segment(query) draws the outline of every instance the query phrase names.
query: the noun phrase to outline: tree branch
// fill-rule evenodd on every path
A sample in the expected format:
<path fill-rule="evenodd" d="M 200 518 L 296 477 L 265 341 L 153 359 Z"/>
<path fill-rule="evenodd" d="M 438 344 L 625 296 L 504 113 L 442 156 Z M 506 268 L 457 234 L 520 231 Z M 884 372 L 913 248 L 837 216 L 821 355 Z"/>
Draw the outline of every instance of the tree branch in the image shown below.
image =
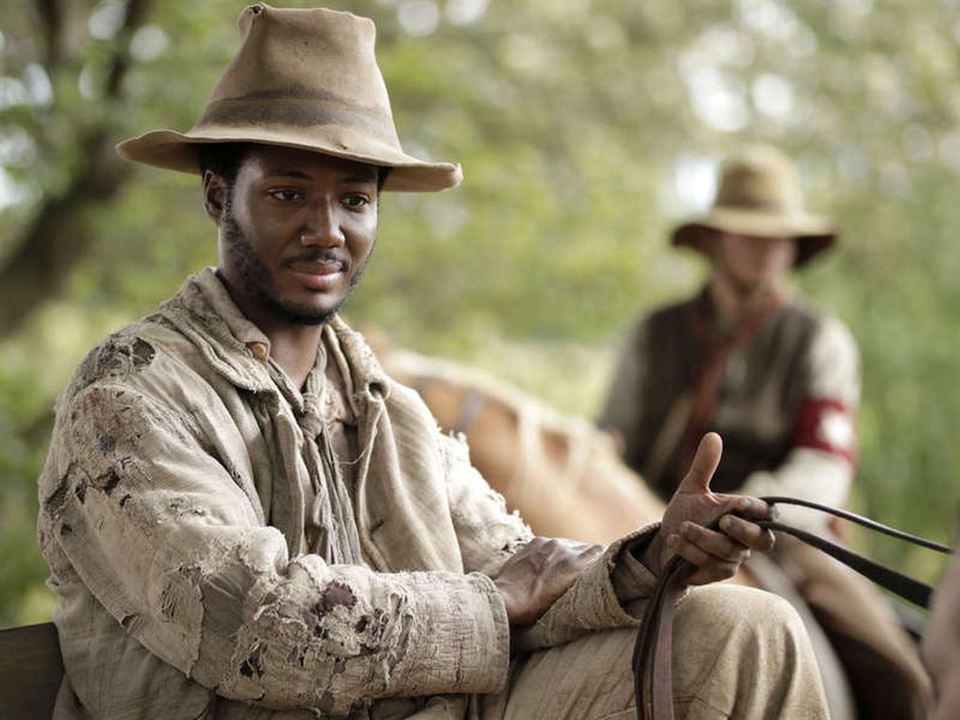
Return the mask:
<path fill-rule="evenodd" d="M 100 120 L 77 131 L 76 143 L 83 151 L 84 161 L 78 165 L 64 192 L 57 196 L 44 199 L 34 219 L 0 269 L 0 339 L 12 336 L 43 303 L 59 295 L 63 290 L 72 271 L 92 247 L 94 239 L 86 217 L 89 209 L 109 202 L 130 176 L 129 168 L 114 153 L 112 139 L 115 131 L 109 119 L 115 115 L 108 112 L 99 114 Z M 115 40 L 115 50 L 107 65 L 103 102 L 116 106 L 122 99 L 122 82 L 130 65 L 129 40 L 148 14 L 150 0 L 130 0 L 127 5 L 125 21 Z M 57 0 L 38 0 L 38 8 L 55 12 Z M 56 22 L 45 15 L 48 38 L 57 35 Z"/>

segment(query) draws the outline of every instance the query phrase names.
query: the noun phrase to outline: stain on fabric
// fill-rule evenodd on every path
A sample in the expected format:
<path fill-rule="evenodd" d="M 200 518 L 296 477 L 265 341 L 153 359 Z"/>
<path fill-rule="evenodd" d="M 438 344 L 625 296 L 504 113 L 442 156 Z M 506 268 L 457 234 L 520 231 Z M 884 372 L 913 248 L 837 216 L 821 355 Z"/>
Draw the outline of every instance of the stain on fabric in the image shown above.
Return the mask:
<path fill-rule="evenodd" d="M 142 338 L 128 336 L 121 334 L 115 334 L 110 336 L 97 348 L 90 353 L 80 365 L 74 390 L 79 391 L 100 379 L 107 377 L 123 377 L 140 372 L 151 364 L 157 353 L 152 345 Z"/>
<path fill-rule="evenodd" d="M 318 619 L 322 619 L 325 616 L 337 606 L 343 606 L 349 609 L 353 608 L 357 603 L 357 599 L 351 588 L 342 582 L 334 581 L 329 586 L 322 594 L 320 599 L 311 609 Z"/>

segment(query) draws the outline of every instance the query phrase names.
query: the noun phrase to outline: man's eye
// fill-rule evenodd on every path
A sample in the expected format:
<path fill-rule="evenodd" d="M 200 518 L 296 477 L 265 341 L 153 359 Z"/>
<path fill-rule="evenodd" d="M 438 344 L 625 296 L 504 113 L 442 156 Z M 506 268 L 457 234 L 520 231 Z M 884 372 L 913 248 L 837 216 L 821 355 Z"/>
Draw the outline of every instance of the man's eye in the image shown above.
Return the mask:
<path fill-rule="evenodd" d="M 292 202 L 302 198 L 300 191 L 293 189 L 277 189 L 269 192 L 269 195 L 274 198 L 286 202 Z"/>
<path fill-rule="evenodd" d="M 345 196 L 344 202 L 349 208 L 359 209 L 369 204 L 369 200 L 364 194 L 352 194 Z"/>

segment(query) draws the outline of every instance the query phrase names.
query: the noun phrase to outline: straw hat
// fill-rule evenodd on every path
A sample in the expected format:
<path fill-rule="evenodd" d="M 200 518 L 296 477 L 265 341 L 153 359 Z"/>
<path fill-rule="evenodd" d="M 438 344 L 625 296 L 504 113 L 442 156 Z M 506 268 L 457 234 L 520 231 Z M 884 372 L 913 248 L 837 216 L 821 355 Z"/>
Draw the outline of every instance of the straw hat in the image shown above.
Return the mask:
<path fill-rule="evenodd" d="M 718 190 L 713 205 L 708 212 L 679 226 L 671 237 L 675 246 L 687 246 L 703 252 L 704 244 L 712 235 L 711 230 L 749 236 L 794 238 L 797 245 L 795 266 L 802 265 L 836 241 L 836 231 L 829 219 L 805 212 L 798 173 L 789 158 L 772 146 L 751 146 L 724 163 Z"/>
<path fill-rule="evenodd" d="M 457 186 L 463 178 L 459 164 L 425 162 L 406 154 L 400 145 L 384 80 L 375 59 L 375 25 L 370 19 L 327 9 L 276 9 L 262 3 L 245 8 L 238 21 L 245 38 L 237 56 L 222 74 L 199 121 L 191 131 L 157 130 L 120 143 L 116 150 L 124 158 L 167 169 L 199 173 L 197 147 L 203 143 L 244 142 L 299 148 L 392 169 L 383 189 L 398 191 L 439 191 Z"/>

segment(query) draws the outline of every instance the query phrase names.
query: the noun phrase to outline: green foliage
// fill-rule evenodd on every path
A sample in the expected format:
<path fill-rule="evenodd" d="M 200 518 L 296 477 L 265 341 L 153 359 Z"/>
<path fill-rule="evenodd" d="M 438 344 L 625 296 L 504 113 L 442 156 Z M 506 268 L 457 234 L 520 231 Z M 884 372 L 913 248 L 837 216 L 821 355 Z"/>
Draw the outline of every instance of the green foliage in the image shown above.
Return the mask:
<path fill-rule="evenodd" d="M 749 139 L 771 140 L 799 159 L 810 192 L 809 205 L 832 212 L 843 232 L 840 249 L 797 280 L 814 302 L 846 319 L 861 345 L 864 371 L 860 472 L 853 504 L 881 520 L 948 540 L 959 493 L 956 433 L 960 394 L 955 380 L 960 334 L 954 315 L 960 301 L 957 190 L 960 173 L 960 7 L 948 0 L 852 2 L 760 0 L 495 1 L 471 24 L 451 23 L 452 0 L 436 0 L 440 21 L 426 37 L 411 34 L 410 13 L 433 2 L 359 0 L 332 4 L 373 17 L 378 23 L 379 54 L 404 144 L 413 153 L 462 162 L 467 176 L 462 188 L 436 196 L 384 196 L 378 249 L 362 286 L 347 308 L 354 325 L 379 324 L 398 344 L 480 365 L 570 411 L 592 416 L 603 392 L 611 347 L 636 311 L 694 290 L 703 273 L 696 260 L 668 249 L 669 224 L 690 210 L 701 186 L 677 168 L 712 162 Z M 215 260 L 214 231 L 200 211 L 197 179 L 147 168 L 137 169 L 108 203 L 90 203 L 77 214 L 77 229 L 96 237 L 60 294 L 38 293 L 37 311 L 0 348 L 0 626 L 44 615 L 43 565 L 34 548 L 35 480 L 43 461 L 53 399 L 79 358 L 103 333 L 149 311 L 177 288 L 185 275 Z M 19 0 L 0 17 L 0 263 L 14 252 L 46 200 L 65 192 L 87 154 L 79 128 L 104 126 L 116 140 L 156 127 L 189 128 L 239 41 L 234 22 L 246 0 L 153 3 L 132 43 L 133 55 L 116 102 L 80 86 L 101 86 L 116 40 L 91 38 L 88 19 L 110 2 L 64 2 L 69 54 L 55 70 L 36 5 Z M 935 578 L 940 565 L 858 536 L 866 551 Z M 17 102 L 12 81 L 29 88 L 37 67 L 50 70 L 52 97 L 36 104 Z"/>

